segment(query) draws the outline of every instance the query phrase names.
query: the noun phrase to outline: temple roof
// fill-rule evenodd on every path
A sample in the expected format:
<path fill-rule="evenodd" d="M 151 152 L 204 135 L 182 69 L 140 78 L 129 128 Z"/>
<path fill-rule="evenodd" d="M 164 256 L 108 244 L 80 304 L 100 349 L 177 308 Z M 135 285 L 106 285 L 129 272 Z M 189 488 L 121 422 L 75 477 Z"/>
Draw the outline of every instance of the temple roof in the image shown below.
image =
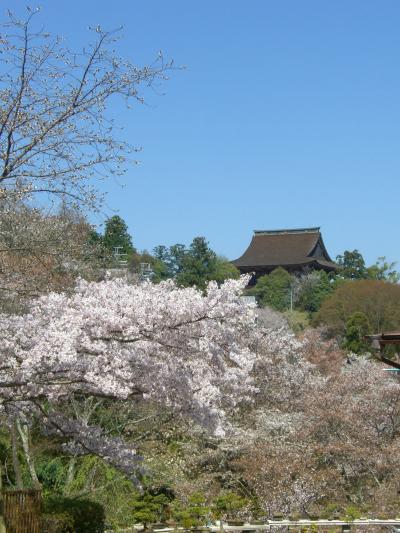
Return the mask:
<path fill-rule="evenodd" d="M 316 263 L 322 268 L 329 270 L 337 269 L 337 265 L 332 261 L 324 245 L 319 226 L 311 228 L 270 230 L 255 230 L 251 243 L 247 249 L 241 257 L 231 262 L 238 268 L 274 267 L 283 266 L 305 266 L 308 264 L 311 266 Z"/>

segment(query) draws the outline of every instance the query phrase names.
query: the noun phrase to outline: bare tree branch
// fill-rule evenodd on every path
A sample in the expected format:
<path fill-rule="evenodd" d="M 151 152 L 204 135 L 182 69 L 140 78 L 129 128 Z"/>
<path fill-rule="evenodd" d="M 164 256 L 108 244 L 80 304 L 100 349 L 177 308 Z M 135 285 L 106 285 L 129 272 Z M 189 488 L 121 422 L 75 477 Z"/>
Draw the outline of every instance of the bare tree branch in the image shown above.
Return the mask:
<path fill-rule="evenodd" d="M 19 21 L 10 13 L 5 33 L 0 38 L 0 198 L 24 199 L 38 193 L 45 193 L 55 196 L 68 197 L 77 204 L 97 207 L 99 199 L 90 186 L 90 181 L 97 177 L 124 174 L 126 161 L 136 149 L 124 141 L 116 138 L 114 122 L 107 115 L 107 107 L 112 97 L 121 95 L 128 105 L 131 101 L 142 103 L 143 99 L 139 92 L 139 86 L 148 87 L 167 78 L 167 72 L 173 68 L 173 63 L 163 63 L 162 54 L 152 66 L 137 67 L 128 61 L 118 58 L 110 48 L 116 39 L 118 32 L 107 32 L 98 27 L 92 29 L 97 37 L 94 44 L 76 54 L 65 47 L 60 38 L 53 38 L 43 31 L 35 32 L 33 28 L 37 11 L 33 11 L 25 21 Z"/>

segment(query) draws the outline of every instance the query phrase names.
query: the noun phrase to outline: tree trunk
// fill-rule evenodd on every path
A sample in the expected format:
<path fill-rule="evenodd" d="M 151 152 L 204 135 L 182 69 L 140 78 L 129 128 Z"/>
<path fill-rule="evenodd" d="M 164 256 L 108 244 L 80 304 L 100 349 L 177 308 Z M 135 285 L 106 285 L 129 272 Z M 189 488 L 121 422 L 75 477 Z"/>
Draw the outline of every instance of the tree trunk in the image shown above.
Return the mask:
<path fill-rule="evenodd" d="M 77 460 L 75 456 L 74 456 L 70 458 L 68 467 L 67 476 L 63 492 L 66 497 L 70 494 L 70 488 L 72 483 L 74 479 L 75 473 L 76 464 Z"/>
<path fill-rule="evenodd" d="M 20 420 L 17 417 L 17 427 L 21 440 L 26 462 L 31 476 L 34 488 L 39 489 L 42 487 L 38 479 L 35 468 L 34 464 L 34 460 L 30 450 L 29 437 L 29 430 L 27 424 L 21 424 Z"/>
<path fill-rule="evenodd" d="M 12 454 L 13 468 L 15 476 L 15 480 L 17 489 L 23 489 L 23 480 L 21 466 L 18 454 L 18 437 L 16 431 L 16 425 L 14 420 L 12 420 L 10 427 L 11 440 L 12 444 Z"/>

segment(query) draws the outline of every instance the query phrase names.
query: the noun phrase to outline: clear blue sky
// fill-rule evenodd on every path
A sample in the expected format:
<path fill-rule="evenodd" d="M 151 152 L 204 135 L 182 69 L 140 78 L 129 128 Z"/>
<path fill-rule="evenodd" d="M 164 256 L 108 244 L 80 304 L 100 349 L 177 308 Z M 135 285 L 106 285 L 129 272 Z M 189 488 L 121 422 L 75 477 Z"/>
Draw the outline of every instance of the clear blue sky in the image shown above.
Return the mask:
<path fill-rule="evenodd" d="M 127 140 L 143 148 L 140 166 L 129 169 L 124 190 L 111 180 L 107 185 L 108 195 L 105 217 L 115 210 L 127 221 L 137 247 L 151 249 L 158 244 L 189 243 L 194 236 L 205 235 L 215 250 L 231 259 L 241 255 L 250 240 L 253 230 L 321 225 L 327 248 L 333 257 L 344 250 L 358 248 L 371 263 L 381 254 L 400 262 L 400 2 L 396 0 L 157 0 L 42 0 L 42 19 L 48 31 L 65 35 L 71 47 L 78 48 L 90 39 L 86 26 L 100 24 L 108 30 L 124 24 L 124 38 L 118 45 L 120 54 L 140 64 L 151 62 L 159 50 L 187 70 L 175 72 L 163 88 L 165 95 L 146 92 L 147 105 L 127 111 L 119 106 L 112 110 L 124 127 Z M 1 5 L 20 13 L 28 1 L 2 0 Z"/>

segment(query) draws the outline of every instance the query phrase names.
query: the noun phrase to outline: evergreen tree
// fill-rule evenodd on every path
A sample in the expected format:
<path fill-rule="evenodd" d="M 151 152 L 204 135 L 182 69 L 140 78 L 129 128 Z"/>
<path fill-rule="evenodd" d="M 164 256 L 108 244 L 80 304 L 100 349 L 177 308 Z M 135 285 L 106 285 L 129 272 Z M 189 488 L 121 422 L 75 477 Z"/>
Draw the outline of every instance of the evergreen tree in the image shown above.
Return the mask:
<path fill-rule="evenodd" d="M 204 237 L 196 237 L 193 240 L 189 248 L 182 258 L 182 270 L 178 274 L 176 278 L 179 285 L 186 286 L 196 286 L 204 290 L 207 281 L 212 279 L 212 275 L 215 271 L 217 258 L 215 252 L 210 249 L 208 243 Z"/>
<path fill-rule="evenodd" d="M 108 251 L 113 252 L 115 248 L 120 247 L 122 248 L 121 252 L 131 255 L 135 250 L 132 243 L 132 239 L 128 231 L 127 225 L 123 219 L 117 215 L 116 215 L 106 220 L 103 241 L 104 246 Z"/>
<path fill-rule="evenodd" d="M 365 335 L 371 334 L 371 325 L 365 313 L 359 311 L 352 314 L 349 318 L 346 323 L 345 338 L 344 347 L 350 351 L 357 353 L 363 353 L 370 350 L 370 343 L 365 339 Z"/>
<path fill-rule="evenodd" d="M 183 244 L 176 244 L 168 248 L 164 246 L 157 246 L 153 251 L 153 270 L 154 272 L 153 281 L 158 282 L 170 278 L 175 278 L 177 283 L 182 286 L 195 286 L 204 290 L 208 282 L 213 280 L 220 284 L 227 279 L 237 279 L 240 275 L 239 271 L 227 260 L 222 257 L 218 257 L 215 252 L 211 249 L 205 237 L 195 237 L 188 249 Z"/>
<path fill-rule="evenodd" d="M 182 271 L 183 265 L 183 259 L 187 251 L 183 244 L 176 244 L 168 248 L 166 246 L 162 245 L 155 247 L 153 251 L 153 256 L 158 264 L 157 268 L 157 272 L 159 272 L 160 277 L 159 282 L 163 279 L 173 278 Z"/>

